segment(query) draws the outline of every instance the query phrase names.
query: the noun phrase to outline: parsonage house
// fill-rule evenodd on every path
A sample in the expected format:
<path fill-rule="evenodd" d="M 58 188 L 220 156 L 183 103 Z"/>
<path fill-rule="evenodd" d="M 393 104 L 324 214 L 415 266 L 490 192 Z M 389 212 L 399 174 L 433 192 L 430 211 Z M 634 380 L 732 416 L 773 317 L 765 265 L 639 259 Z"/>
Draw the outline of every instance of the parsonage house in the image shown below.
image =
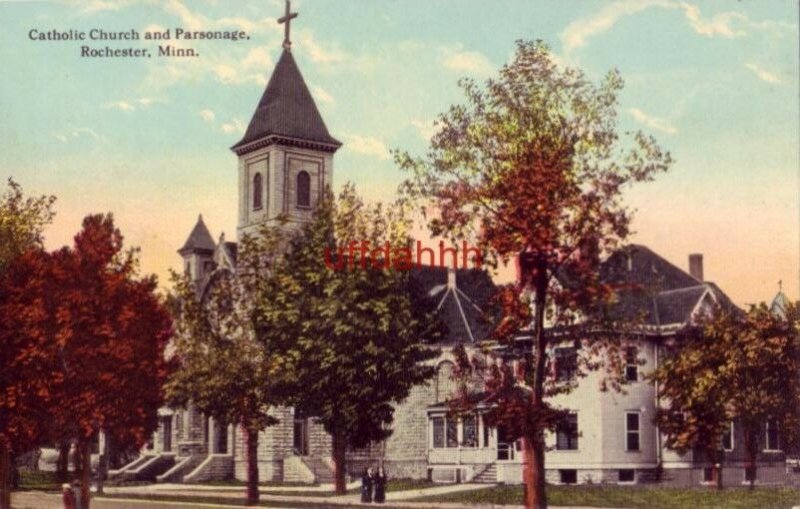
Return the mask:
<path fill-rule="evenodd" d="M 645 317 L 624 373 L 629 382 L 625 393 L 600 391 L 596 372 L 580 380 L 574 392 L 557 398 L 556 403 L 574 412 L 566 427 L 548 436 L 547 473 L 550 483 L 635 483 L 657 482 L 696 486 L 712 480 L 709 465 L 690 452 L 682 456 L 666 448 L 653 419 L 657 405 L 658 389 L 643 379 L 643 375 L 657 366 L 665 343 L 679 336 L 697 316 L 716 304 L 733 306 L 728 297 L 716 285 L 703 279 L 702 255 L 691 255 L 687 273 L 646 247 L 631 245 L 610 256 L 603 266 L 604 279 L 636 283 L 648 291 L 620 295 L 619 309 Z M 488 338 L 489 327 L 481 317 L 495 286 L 486 272 L 474 269 L 420 268 L 415 273 L 434 300 L 438 311 L 448 330 L 437 365 L 438 374 L 429 384 L 416 387 L 405 401 L 396 408 L 393 434 L 384 442 L 349 454 L 349 466 L 354 474 L 368 464 L 382 462 L 391 478 L 427 478 L 441 482 L 521 482 L 522 460 L 518 445 L 506 439 L 502 430 L 487 426 L 480 412 L 459 419 L 448 416 L 448 400 L 453 395 L 453 345 L 464 344 L 469 351 Z M 332 182 L 334 155 L 342 144 L 330 134 L 293 57 L 290 43 L 286 44 L 243 137 L 232 149 L 238 158 L 238 236 L 254 232 L 259 224 L 284 213 L 295 225 L 308 220 L 324 187 Z M 243 434 L 232 424 L 215 422 L 190 406 L 185 409 L 161 408 L 159 430 L 140 458 L 110 475 L 124 479 L 154 479 L 160 482 L 193 482 L 246 476 Z M 259 470 L 263 480 L 313 482 L 332 481 L 331 439 L 311 417 L 296 414 L 291 407 L 275 411 L 280 423 L 263 431 L 259 439 Z M 238 245 L 221 238 L 215 242 L 201 216 L 179 252 L 185 269 L 202 291 L 217 271 L 235 271 Z M 777 428 L 765 425 L 757 483 L 782 482 L 786 463 Z M 723 440 L 727 453 L 726 479 L 745 481 L 741 432 L 734 423 Z M 580 353 L 557 346 L 549 353 L 561 361 L 558 376 L 570 377 L 569 360 Z"/>

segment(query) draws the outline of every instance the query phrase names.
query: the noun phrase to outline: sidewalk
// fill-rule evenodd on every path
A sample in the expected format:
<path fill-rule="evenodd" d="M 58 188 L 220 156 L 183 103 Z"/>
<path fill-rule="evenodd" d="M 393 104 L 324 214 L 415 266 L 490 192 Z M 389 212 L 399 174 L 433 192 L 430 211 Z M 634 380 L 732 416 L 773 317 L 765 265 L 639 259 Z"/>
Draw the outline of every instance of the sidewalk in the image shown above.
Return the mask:
<path fill-rule="evenodd" d="M 321 485 L 319 486 L 273 486 L 260 488 L 261 501 L 293 507 L 311 504 L 326 507 L 349 506 L 380 507 L 375 504 L 361 504 L 359 493 L 335 496 L 330 494 L 333 485 Z M 476 509 L 525 509 L 522 505 L 463 504 L 459 503 L 427 502 L 413 502 L 409 499 L 489 488 L 491 484 L 473 484 L 465 483 L 391 492 L 386 493 L 386 506 L 413 509 L 461 509 L 465 507 Z M 155 485 L 105 488 L 107 493 L 118 495 L 156 496 L 187 497 L 198 496 L 242 500 L 244 493 L 244 486 L 219 486 L 172 484 L 153 484 Z M 285 492 L 311 493 L 316 492 L 321 494 L 294 495 L 270 494 L 278 491 Z M 603 509 L 572 506 L 550 506 L 554 509 Z M 348 489 L 359 488 L 360 482 L 348 483 Z"/>

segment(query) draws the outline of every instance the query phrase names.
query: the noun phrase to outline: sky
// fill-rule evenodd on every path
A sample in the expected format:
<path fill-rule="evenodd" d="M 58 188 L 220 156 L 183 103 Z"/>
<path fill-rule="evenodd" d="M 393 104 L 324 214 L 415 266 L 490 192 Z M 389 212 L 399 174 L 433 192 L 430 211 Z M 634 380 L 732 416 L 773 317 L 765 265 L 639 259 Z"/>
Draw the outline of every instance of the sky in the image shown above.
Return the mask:
<path fill-rule="evenodd" d="M 391 159 L 390 151 L 397 148 L 423 155 L 437 114 L 464 100 L 458 78 L 488 79 L 512 57 L 516 39 L 541 39 L 549 44 L 559 64 L 580 67 L 595 81 L 616 67 L 625 79 L 618 112 L 619 131 L 640 129 L 655 136 L 676 161 L 670 172 L 627 192 L 624 200 L 635 212 L 632 241 L 644 244 L 685 270 L 689 253 L 703 253 L 706 279 L 714 281 L 740 305 L 772 299 L 781 279 L 785 293 L 797 300 L 800 257 L 798 59 L 798 2 L 788 1 L 622 0 L 618 1 L 440 0 L 294 0 L 291 8 L 300 14 L 292 23 L 293 53 L 331 133 L 345 144 L 335 155 L 334 186 L 350 181 L 369 199 L 390 200 L 404 176 Z M 285 8 L 282 0 L 90 0 L 66 1 L 0 2 L 0 178 L 14 177 L 28 194 L 56 194 L 56 219 L 45 233 L 49 249 L 70 243 L 85 214 L 112 211 L 128 245 L 141 247 L 142 271 L 156 273 L 165 285 L 169 268 L 180 268 L 178 250 L 201 213 L 214 236 L 236 237 L 237 161 L 229 147 L 240 139 L 280 53 L 284 29 L 275 22 Z M 245 30 L 250 37 L 239 41 L 171 41 L 173 45 L 196 49 L 198 58 L 84 58 L 79 47 L 146 48 L 157 53 L 158 41 L 31 41 L 30 31 L 161 31 L 178 27 L 188 30 Z"/>

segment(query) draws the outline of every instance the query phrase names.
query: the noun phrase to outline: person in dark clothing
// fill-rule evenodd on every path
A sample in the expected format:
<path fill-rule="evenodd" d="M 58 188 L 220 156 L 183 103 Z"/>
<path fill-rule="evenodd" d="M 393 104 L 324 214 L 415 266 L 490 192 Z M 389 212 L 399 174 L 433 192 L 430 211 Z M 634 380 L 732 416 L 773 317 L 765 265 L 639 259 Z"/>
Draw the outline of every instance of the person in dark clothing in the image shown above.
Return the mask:
<path fill-rule="evenodd" d="M 373 484 L 374 480 L 372 469 L 368 467 L 364 472 L 362 476 L 361 497 L 361 503 L 371 503 L 372 501 Z"/>
<path fill-rule="evenodd" d="M 374 481 L 374 503 L 385 503 L 385 493 L 387 478 L 383 467 L 379 467 L 375 476 Z"/>
<path fill-rule="evenodd" d="M 62 485 L 62 495 L 63 509 L 76 509 L 76 499 L 71 485 L 66 483 Z"/>

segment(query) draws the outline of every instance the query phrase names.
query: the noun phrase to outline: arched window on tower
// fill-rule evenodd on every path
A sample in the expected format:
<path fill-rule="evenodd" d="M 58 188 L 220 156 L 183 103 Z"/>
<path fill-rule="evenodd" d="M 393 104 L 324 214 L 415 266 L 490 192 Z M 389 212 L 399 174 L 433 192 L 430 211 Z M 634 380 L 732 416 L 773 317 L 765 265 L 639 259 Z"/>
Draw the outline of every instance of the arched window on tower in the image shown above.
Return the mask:
<path fill-rule="evenodd" d="M 260 173 L 256 173 L 253 178 L 253 188 L 252 192 L 253 200 L 253 209 L 256 210 L 261 209 L 263 204 L 263 192 L 262 177 Z"/>
<path fill-rule="evenodd" d="M 298 173 L 296 182 L 297 186 L 296 190 L 297 194 L 297 207 L 311 207 L 310 190 L 310 177 L 309 173 L 305 171 L 302 171 Z"/>

